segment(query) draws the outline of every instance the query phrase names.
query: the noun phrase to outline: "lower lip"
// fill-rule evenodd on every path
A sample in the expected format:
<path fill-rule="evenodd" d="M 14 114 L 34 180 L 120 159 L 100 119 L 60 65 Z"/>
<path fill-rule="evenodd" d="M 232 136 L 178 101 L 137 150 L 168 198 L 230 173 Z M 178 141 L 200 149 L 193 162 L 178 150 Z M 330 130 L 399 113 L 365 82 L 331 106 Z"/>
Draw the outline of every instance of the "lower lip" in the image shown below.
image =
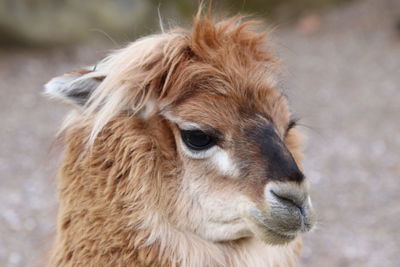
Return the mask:
<path fill-rule="evenodd" d="M 296 236 L 296 234 L 294 233 L 289 233 L 291 234 L 285 233 L 281 233 L 276 231 L 272 229 L 264 222 L 263 217 L 262 217 L 260 212 L 258 212 L 256 216 L 252 216 L 260 225 L 260 226 L 265 228 L 269 231 L 268 232 L 283 239 L 290 240 L 294 239 Z M 257 216 L 258 215 L 260 216 Z"/>

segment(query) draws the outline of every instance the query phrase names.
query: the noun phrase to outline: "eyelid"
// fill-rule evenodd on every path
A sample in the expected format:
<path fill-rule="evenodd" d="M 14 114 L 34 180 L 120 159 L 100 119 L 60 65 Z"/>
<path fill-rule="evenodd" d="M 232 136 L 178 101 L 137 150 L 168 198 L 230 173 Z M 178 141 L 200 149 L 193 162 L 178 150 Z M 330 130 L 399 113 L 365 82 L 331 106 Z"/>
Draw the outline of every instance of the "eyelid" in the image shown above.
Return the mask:
<path fill-rule="evenodd" d="M 180 130 L 187 131 L 201 131 L 210 136 L 216 139 L 216 140 L 220 140 L 222 138 L 222 134 L 216 129 L 210 126 L 203 124 L 194 123 L 190 122 L 185 122 L 183 123 L 176 123 L 176 124 Z"/>
<path fill-rule="evenodd" d="M 221 135 L 215 130 L 213 128 L 207 129 L 196 128 L 188 129 L 183 129 L 179 127 L 180 131 L 200 131 L 209 136 L 217 143 L 219 143 L 221 139 Z"/>
<path fill-rule="evenodd" d="M 183 123 L 176 123 L 176 124 L 180 130 L 189 131 L 193 131 L 197 130 L 202 131 L 204 130 L 200 127 L 201 126 L 195 123 L 185 122 Z"/>

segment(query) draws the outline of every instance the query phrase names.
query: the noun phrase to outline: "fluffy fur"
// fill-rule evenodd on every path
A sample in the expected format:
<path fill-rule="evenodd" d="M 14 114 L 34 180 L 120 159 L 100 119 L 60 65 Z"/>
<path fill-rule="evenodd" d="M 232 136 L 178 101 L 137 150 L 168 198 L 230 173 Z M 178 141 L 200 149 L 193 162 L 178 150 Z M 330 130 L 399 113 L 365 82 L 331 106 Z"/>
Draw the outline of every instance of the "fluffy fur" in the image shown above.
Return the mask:
<path fill-rule="evenodd" d="M 266 163 L 261 160 L 256 144 L 249 140 L 244 131 L 271 122 L 298 164 L 301 160 L 300 145 L 296 128 L 284 134 L 290 117 L 286 99 L 274 87 L 275 60 L 266 48 L 265 33 L 258 33 L 251 29 L 258 23 L 238 17 L 215 23 L 209 15 L 195 17 L 192 31 L 180 29 L 140 39 L 127 47 L 112 54 L 90 71 L 83 72 L 76 83 L 76 72 L 51 81 L 47 86 L 47 92 L 59 94 L 58 86 L 70 78 L 68 85 L 77 84 L 91 84 L 89 99 L 75 103 L 80 107 L 70 115 L 62 129 L 66 147 L 58 181 L 60 201 L 56 242 L 50 260 L 49 266 L 255 266 L 294 266 L 301 249 L 300 236 L 283 245 L 276 245 L 274 239 L 259 236 L 242 216 L 248 216 L 248 207 L 258 207 L 267 219 L 273 207 L 269 207 L 262 188 L 274 178 L 261 175 Z M 186 154 L 178 130 L 185 122 L 194 123 L 200 127 L 212 126 L 224 135 L 224 141 L 218 148 L 220 153 L 198 159 Z M 81 82 L 95 79 L 99 84 L 94 90 L 93 83 Z M 296 187 L 306 190 L 303 183 Z"/>

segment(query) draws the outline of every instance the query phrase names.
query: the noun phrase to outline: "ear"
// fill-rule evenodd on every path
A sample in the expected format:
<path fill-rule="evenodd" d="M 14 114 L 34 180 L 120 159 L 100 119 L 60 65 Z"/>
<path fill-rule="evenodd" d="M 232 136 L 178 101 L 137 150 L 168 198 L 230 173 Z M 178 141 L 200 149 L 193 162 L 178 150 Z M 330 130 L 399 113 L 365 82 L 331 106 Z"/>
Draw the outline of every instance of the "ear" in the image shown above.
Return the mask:
<path fill-rule="evenodd" d="M 64 75 L 56 77 L 50 80 L 45 86 L 45 94 L 51 98 L 60 100 L 67 103 L 72 104 L 76 106 L 84 106 L 92 94 L 98 87 L 104 79 L 106 77 L 102 76 L 96 75 L 96 73 L 88 69 L 84 69 L 82 70 L 76 71 L 64 74 Z"/>

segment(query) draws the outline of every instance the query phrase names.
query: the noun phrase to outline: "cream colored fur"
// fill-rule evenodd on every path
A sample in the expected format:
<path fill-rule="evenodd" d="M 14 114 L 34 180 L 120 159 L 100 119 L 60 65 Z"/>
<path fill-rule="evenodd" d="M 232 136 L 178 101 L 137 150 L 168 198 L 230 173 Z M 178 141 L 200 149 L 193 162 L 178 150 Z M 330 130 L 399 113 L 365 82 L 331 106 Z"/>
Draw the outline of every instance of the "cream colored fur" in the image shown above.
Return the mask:
<path fill-rule="evenodd" d="M 260 140 L 252 135 L 258 129 L 273 127 L 277 143 L 289 164 L 301 166 L 301 157 L 299 135 L 296 129 L 288 129 L 290 114 L 286 98 L 275 87 L 275 60 L 266 48 L 265 34 L 253 31 L 254 21 L 242 22 L 241 17 L 215 22 L 208 16 L 197 15 L 192 31 L 178 29 L 140 39 L 126 47 L 113 53 L 90 70 L 77 72 L 53 79 L 46 86 L 48 94 L 67 98 L 71 91 L 82 89 L 72 85 L 90 85 L 90 94 L 66 120 L 60 133 L 66 145 L 63 163 L 59 173 L 59 194 L 60 202 L 56 242 L 50 258 L 50 266 L 163 266 L 201 267 L 226 266 L 232 267 L 295 266 L 301 247 L 301 233 L 311 229 L 313 214 L 306 181 L 293 182 L 291 177 L 270 177 L 266 170 L 271 167 L 259 147 Z M 198 152 L 190 150 L 181 139 L 180 130 L 196 129 L 203 130 L 214 128 L 222 141 L 206 151 Z M 281 199 L 270 191 L 299 199 L 299 204 Z M 304 207 L 306 214 L 299 219 L 300 210 L 296 205 Z M 309 224 L 296 227 L 300 221 Z M 285 220 L 292 222 L 288 227 Z"/>

